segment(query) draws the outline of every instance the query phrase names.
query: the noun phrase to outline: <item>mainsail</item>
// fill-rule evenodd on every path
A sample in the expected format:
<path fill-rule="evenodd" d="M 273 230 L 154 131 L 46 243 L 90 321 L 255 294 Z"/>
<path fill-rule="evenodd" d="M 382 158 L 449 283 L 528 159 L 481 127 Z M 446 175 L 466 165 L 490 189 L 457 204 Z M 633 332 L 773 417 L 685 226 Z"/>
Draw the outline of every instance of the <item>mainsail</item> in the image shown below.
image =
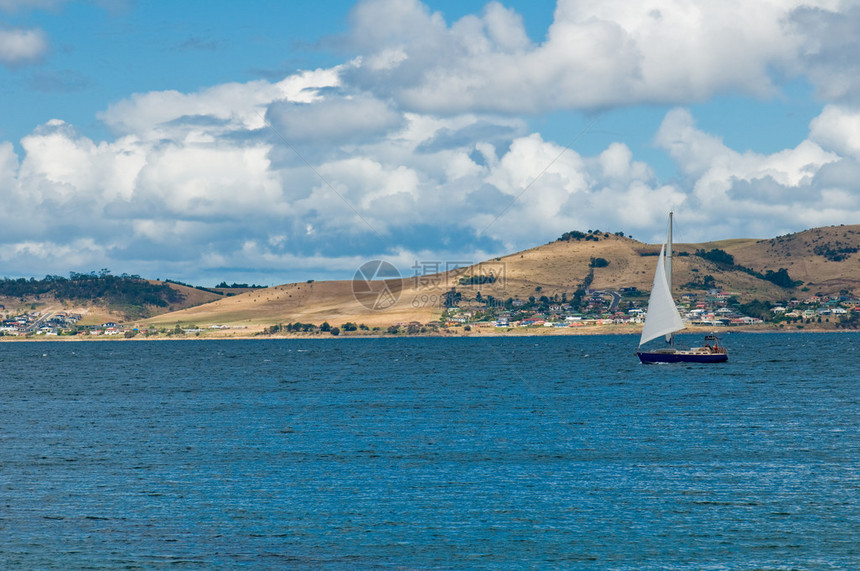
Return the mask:
<path fill-rule="evenodd" d="M 672 297 L 665 270 L 664 255 L 665 246 L 662 246 L 660 251 L 649 301 L 648 309 L 640 340 L 639 346 L 660 336 L 670 334 L 685 328 L 683 322 Z"/>

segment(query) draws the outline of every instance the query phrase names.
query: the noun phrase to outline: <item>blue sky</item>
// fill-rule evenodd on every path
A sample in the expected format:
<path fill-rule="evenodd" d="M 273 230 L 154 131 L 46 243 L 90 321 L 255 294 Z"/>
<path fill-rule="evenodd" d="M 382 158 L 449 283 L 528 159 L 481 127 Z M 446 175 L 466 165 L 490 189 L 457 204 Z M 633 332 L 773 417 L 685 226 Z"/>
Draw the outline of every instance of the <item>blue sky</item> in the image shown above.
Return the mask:
<path fill-rule="evenodd" d="M 660 241 L 669 208 L 676 210 L 680 240 L 697 241 L 735 237 L 768 237 L 822 225 L 857 223 L 860 218 L 860 63 L 854 61 L 860 39 L 860 8 L 846 1 L 751 2 L 578 0 L 485 2 L 394 0 L 306 2 L 77 2 L 58 0 L 0 0 L 0 277 L 38 276 L 101 269 L 212 285 L 223 280 L 275 284 L 308 279 L 348 279 L 365 260 L 386 258 L 407 274 L 416 262 L 477 261 L 548 242 L 569 229 L 622 231 L 644 241 Z"/>

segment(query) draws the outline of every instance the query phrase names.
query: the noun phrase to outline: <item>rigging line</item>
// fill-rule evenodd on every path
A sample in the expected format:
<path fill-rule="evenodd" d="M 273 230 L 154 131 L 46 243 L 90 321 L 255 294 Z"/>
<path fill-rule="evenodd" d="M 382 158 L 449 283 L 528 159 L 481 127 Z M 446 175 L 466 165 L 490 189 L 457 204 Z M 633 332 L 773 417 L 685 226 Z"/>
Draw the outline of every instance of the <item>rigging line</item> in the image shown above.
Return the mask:
<path fill-rule="evenodd" d="M 320 172 L 283 136 L 260 112 L 255 110 L 256 113 L 270 130 L 289 148 L 295 153 L 295 154 L 325 185 L 341 199 L 368 228 L 382 240 L 385 240 L 381 234 L 373 227 L 368 220 L 364 218 L 356 208 L 322 176 Z"/>
<path fill-rule="evenodd" d="M 579 131 L 576 135 L 563 149 L 556 157 L 552 159 L 540 173 L 526 185 L 502 211 L 485 227 L 477 234 L 478 237 L 482 236 L 486 231 L 507 213 L 525 192 L 539 180 L 553 164 L 559 160 L 564 153 L 568 151 L 573 144 L 582 137 L 599 118 L 601 114 L 599 113 L 592 118 L 592 119 L 584 128 Z"/>

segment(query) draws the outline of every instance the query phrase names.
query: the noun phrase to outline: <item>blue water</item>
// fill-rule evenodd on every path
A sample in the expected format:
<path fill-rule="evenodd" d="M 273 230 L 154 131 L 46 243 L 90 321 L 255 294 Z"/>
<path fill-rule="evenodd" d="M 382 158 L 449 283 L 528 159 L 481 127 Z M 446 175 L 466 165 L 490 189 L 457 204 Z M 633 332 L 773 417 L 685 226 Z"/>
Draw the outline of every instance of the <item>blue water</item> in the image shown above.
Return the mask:
<path fill-rule="evenodd" d="M 854 334 L 736 334 L 726 337 L 731 361 L 722 365 L 641 365 L 633 353 L 637 339 L 627 336 L 521 338 L 1 343 L 0 359 L 0 569 L 75 568 L 510 569 L 860 569 L 860 387 L 857 371 L 860 337 Z"/>

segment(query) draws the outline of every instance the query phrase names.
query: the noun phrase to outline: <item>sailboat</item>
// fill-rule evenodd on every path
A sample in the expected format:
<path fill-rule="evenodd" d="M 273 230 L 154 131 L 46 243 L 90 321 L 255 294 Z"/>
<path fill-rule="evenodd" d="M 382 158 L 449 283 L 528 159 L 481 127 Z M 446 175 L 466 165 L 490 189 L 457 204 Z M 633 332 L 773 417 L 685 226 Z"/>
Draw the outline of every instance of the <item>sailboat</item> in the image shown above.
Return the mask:
<path fill-rule="evenodd" d="M 642 363 L 675 363 L 679 362 L 712 363 L 727 361 L 728 357 L 726 349 L 720 345 L 716 335 L 705 336 L 705 346 L 683 350 L 674 347 L 674 334 L 686 327 L 683 322 L 671 294 L 672 272 L 672 235 L 673 215 L 670 211 L 668 238 L 666 244 L 662 245 L 658 259 L 645 322 L 636 354 Z M 665 336 L 666 347 L 648 351 L 642 349 L 642 345 L 661 336 Z"/>

